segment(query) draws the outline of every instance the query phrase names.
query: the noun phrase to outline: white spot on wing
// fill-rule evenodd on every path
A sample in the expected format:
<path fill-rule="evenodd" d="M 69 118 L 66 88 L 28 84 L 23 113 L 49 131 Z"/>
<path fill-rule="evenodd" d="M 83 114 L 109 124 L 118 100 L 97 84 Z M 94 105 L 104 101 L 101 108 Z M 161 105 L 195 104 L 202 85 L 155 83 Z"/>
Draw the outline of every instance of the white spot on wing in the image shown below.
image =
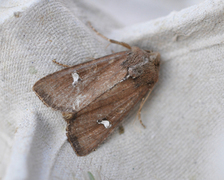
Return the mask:
<path fill-rule="evenodd" d="M 110 128 L 112 126 L 108 120 L 97 120 L 98 125 L 99 124 L 103 124 L 105 127 L 106 128 Z"/>
<path fill-rule="evenodd" d="M 73 81 L 72 85 L 74 88 L 80 78 L 79 77 L 79 76 L 76 72 L 75 70 L 72 74 Z"/>

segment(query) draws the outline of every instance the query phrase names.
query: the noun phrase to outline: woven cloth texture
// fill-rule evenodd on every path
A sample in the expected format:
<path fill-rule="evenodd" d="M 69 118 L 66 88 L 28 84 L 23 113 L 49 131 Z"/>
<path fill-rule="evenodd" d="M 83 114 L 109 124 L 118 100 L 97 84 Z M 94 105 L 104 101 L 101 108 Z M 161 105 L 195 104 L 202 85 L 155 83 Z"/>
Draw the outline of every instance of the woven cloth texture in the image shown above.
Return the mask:
<path fill-rule="evenodd" d="M 220 0 L 206 0 L 199 4 L 170 14 L 164 17 L 131 26 L 122 26 L 111 17 L 96 8 L 81 1 L 41 1 L 34 4 L 25 10 L 14 14 L 0 25 L 0 119 L 0 175 L 4 180 L 25 179 L 39 180 L 46 179 L 88 179 L 87 172 L 91 172 L 96 179 L 145 179 L 156 180 L 160 179 L 173 180 L 199 180 L 224 179 L 223 165 L 224 135 L 224 33 L 224 2 Z M 142 113 L 142 119 L 147 128 L 145 130 L 135 118 L 136 110 L 123 124 L 125 131 L 121 136 L 117 131 L 102 145 L 95 151 L 84 157 L 78 157 L 67 140 L 66 133 L 66 123 L 63 119 L 61 113 L 45 106 L 33 92 L 32 87 L 36 81 L 47 75 L 64 68 L 51 62 L 54 58 L 59 63 L 70 65 L 76 64 L 126 49 L 117 45 L 111 45 L 99 36 L 87 25 L 88 20 L 99 31 L 107 37 L 146 49 L 161 53 L 161 64 L 159 81 L 144 106 Z"/>

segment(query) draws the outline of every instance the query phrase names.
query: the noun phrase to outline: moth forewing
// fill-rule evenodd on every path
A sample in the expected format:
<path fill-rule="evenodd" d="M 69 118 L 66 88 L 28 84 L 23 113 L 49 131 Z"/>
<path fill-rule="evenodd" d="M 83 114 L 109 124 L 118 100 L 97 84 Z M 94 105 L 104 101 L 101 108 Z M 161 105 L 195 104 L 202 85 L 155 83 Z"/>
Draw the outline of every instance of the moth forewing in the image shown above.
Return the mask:
<path fill-rule="evenodd" d="M 158 79 L 160 59 L 160 54 L 141 49 L 137 47 L 131 47 L 125 43 L 120 43 L 131 50 L 116 53 L 74 66 L 58 71 L 43 78 L 36 82 L 33 89 L 37 95 L 46 105 L 62 112 L 64 119 L 68 122 L 67 131 L 67 136 L 70 143 L 78 156 L 83 156 L 88 154 L 97 148 L 114 130 L 134 107 L 139 102 L 146 96 L 147 92 L 151 91 Z"/>
<path fill-rule="evenodd" d="M 110 89 L 90 103 L 90 104 L 83 109 L 76 113 L 76 118 L 68 120 L 67 135 L 68 139 L 76 153 L 80 156 L 84 156 L 96 149 L 99 145 L 103 143 L 106 139 L 122 121 L 125 117 L 134 107 L 154 86 L 158 79 L 159 61 L 159 55 L 156 53 L 147 53 L 146 56 L 140 58 L 138 63 L 134 62 L 130 62 L 135 65 L 128 65 L 127 61 L 131 61 L 131 58 L 129 56 L 139 57 L 132 52 L 126 54 L 129 54 L 120 65 L 127 67 L 127 74 L 123 80 L 117 83 L 114 87 Z M 98 121 L 106 121 L 111 126 L 107 127 L 103 124 L 99 125 Z"/>
<path fill-rule="evenodd" d="M 147 85 L 136 87 L 135 83 L 131 82 L 133 79 L 128 79 L 118 84 L 113 88 L 105 93 L 90 104 L 85 108 L 79 112 L 74 120 L 69 120 L 68 122 L 67 133 L 68 139 L 74 149 L 79 156 L 83 156 L 88 154 L 92 151 L 96 149 L 114 130 L 121 123 L 124 118 L 130 111 L 142 98 L 148 92 L 149 88 Z M 111 127 L 107 128 L 102 124 L 96 123 L 103 120 L 109 122 L 110 126 Z"/>
<path fill-rule="evenodd" d="M 83 63 L 75 66 L 70 67 L 46 76 L 38 81 L 34 84 L 33 89 L 38 96 L 47 106 L 51 107 L 56 110 L 60 110 L 62 112 L 68 112 L 73 113 L 78 111 L 82 109 L 92 101 L 110 88 L 114 86 L 116 83 L 124 78 L 126 74 L 126 69 L 117 69 L 119 73 L 117 73 L 113 70 L 111 72 L 112 65 L 123 61 L 124 57 L 126 56 L 126 52 L 120 52 L 113 55 L 109 55 L 105 57 L 99 58 L 90 62 Z M 78 75 L 80 80 L 74 85 L 74 81 L 73 76 L 74 72 Z"/>

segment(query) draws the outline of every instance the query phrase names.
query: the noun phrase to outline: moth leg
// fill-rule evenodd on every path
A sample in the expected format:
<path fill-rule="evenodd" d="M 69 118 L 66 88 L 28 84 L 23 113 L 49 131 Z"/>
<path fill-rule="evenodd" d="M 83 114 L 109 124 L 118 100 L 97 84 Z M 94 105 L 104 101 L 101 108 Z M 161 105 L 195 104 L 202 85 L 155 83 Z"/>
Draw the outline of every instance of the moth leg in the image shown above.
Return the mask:
<path fill-rule="evenodd" d="M 54 59 L 53 61 L 52 59 L 52 62 L 58 65 L 65 67 L 71 67 L 71 66 L 63 64 L 58 62 Z"/>
<path fill-rule="evenodd" d="M 93 29 L 94 33 L 95 31 L 96 33 L 97 34 L 108 41 L 112 43 L 120 45 L 128 49 L 131 49 L 131 46 L 126 43 L 117 41 L 112 39 L 110 39 L 106 37 L 100 33 L 92 26 L 90 22 L 88 22 L 89 26 Z"/>
<path fill-rule="evenodd" d="M 139 109 L 136 118 L 138 115 L 138 120 L 139 120 L 141 125 L 145 128 L 147 127 L 143 124 L 141 117 L 141 111 L 145 103 L 152 91 L 153 90 L 150 90 L 146 97 L 141 100 L 143 101 L 141 101 Z"/>

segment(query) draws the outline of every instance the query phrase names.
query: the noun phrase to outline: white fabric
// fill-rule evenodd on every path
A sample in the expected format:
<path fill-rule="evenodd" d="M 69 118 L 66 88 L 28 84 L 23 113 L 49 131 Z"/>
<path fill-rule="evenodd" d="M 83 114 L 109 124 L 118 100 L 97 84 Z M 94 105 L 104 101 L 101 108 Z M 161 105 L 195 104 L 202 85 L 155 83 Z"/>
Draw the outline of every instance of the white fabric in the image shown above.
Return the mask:
<path fill-rule="evenodd" d="M 96 179 L 144 179 L 193 180 L 219 180 L 224 179 L 224 110 L 224 30 L 224 2 L 220 0 L 207 0 L 197 5 L 172 13 L 165 17 L 123 28 L 105 13 L 82 1 L 45 1 L 37 2 L 28 8 L 5 20 L 0 27 L 1 48 L 0 61 L 0 158 L 0 175 L 4 180 L 25 179 L 41 180 L 46 179 L 88 179 L 87 172 L 91 172 Z M 45 106 L 32 91 L 33 84 L 40 78 L 63 68 L 51 62 L 55 59 L 61 63 L 72 65 L 125 49 L 116 45 L 110 45 L 99 37 L 86 25 L 86 21 L 91 21 L 94 27 L 108 37 L 150 50 L 160 52 L 162 61 L 159 81 L 142 110 L 142 119 L 147 128 L 143 129 L 138 121 L 134 121 L 135 115 L 130 116 L 124 124 L 125 132 L 120 136 L 117 130 L 109 140 L 95 151 L 84 157 L 78 157 L 67 141 L 66 134 L 66 124 L 60 113 Z"/>

